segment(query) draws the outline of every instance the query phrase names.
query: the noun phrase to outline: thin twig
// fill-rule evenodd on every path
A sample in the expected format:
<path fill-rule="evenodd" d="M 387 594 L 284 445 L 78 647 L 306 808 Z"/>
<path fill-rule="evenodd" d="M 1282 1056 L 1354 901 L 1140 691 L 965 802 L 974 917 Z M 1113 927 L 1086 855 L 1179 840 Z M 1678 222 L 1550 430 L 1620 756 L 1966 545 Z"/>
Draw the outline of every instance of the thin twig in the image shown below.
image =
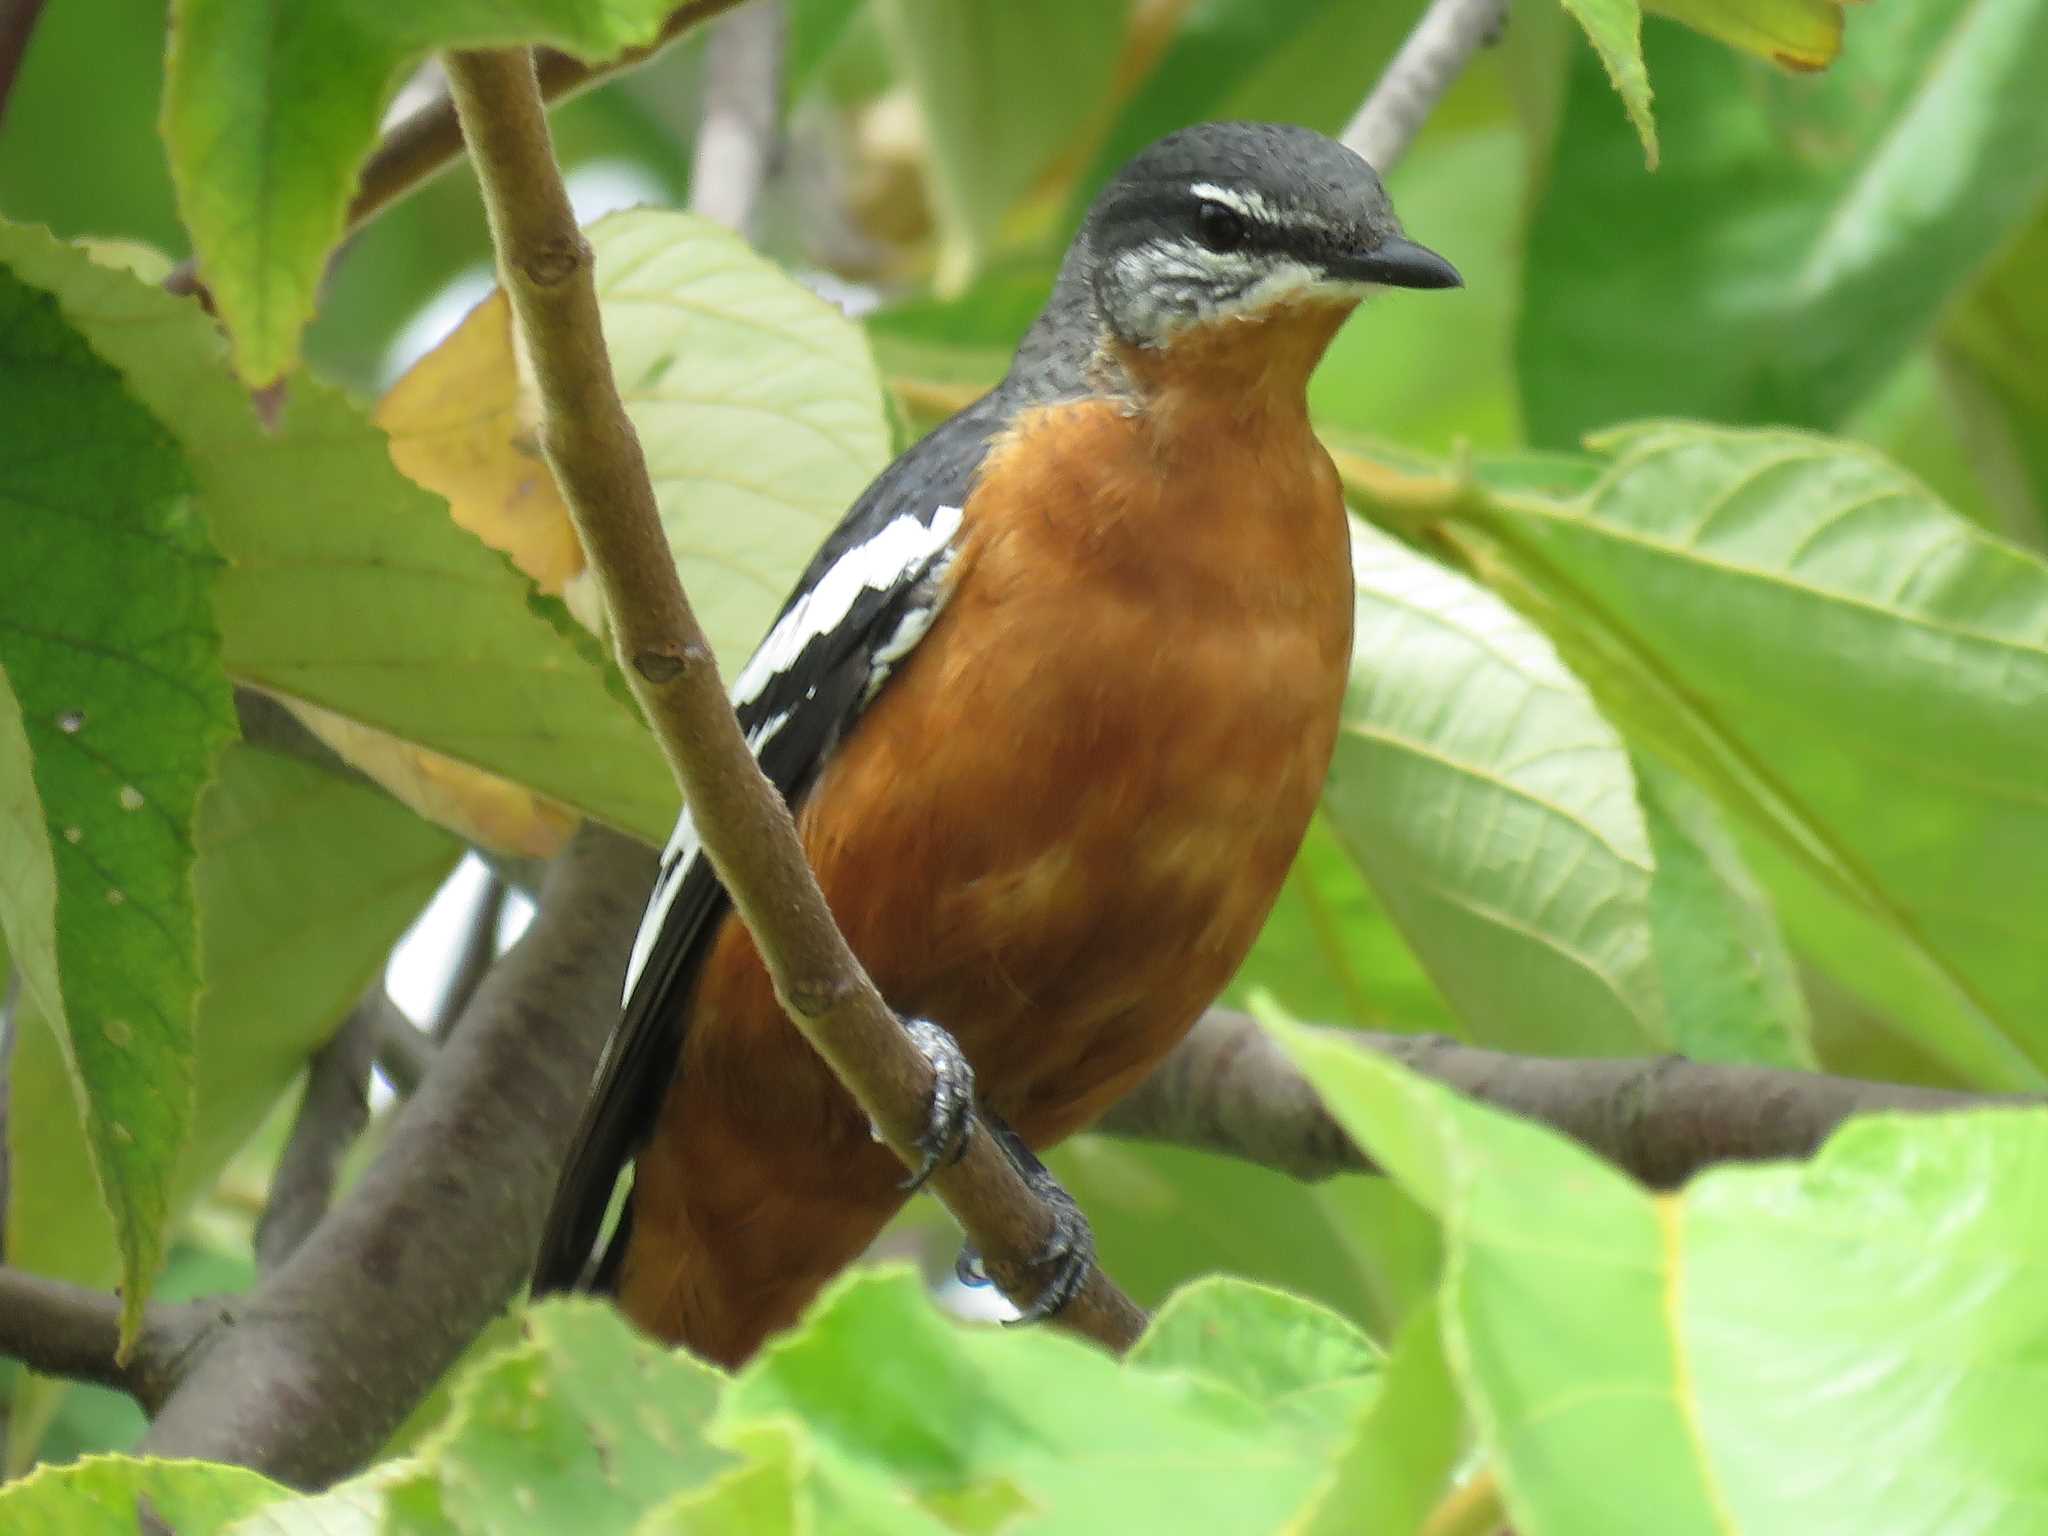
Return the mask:
<path fill-rule="evenodd" d="M 4 121 L 5 112 L 30 42 L 44 7 L 45 0 L 0 0 L 0 121 Z"/>
<path fill-rule="evenodd" d="M 690 188 L 691 210 L 748 237 L 755 206 L 778 155 L 781 119 L 780 91 L 788 23 L 781 0 L 759 0 L 716 23 L 706 45 L 703 111 L 694 149 Z"/>
<path fill-rule="evenodd" d="M 1475 1100 L 1545 1123 L 1654 1188 L 1672 1188 L 1703 1168 L 1725 1162 L 1804 1157 L 1852 1115 L 1883 1111 L 1929 1113 L 2038 1100 L 1854 1080 L 1812 1073 L 1689 1061 L 1682 1058 L 1556 1059 L 1524 1056 L 1466 1046 L 1441 1037 L 1330 1029 L 1327 1036 L 1382 1054 Z M 1158 1069 L 1099 1123 L 1103 1133 L 1219 1151 L 1309 1181 L 1374 1169 L 1278 1047 L 1248 1015 L 1217 1008 L 1206 1015 Z"/>
<path fill-rule="evenodd" d="M 316 1226 L 331 1204 L 341 1163 L 369 1121 L 368 1082 L 378 1040 L 380 1009 L 392 1007 L 380 973 L 330 1038 L 310 1057 L 304 1094 L 254 1232 L 254 1249 L 259 1271 L 268 1272 L 282 1264 Z"/>
<path fill-rule="evenodd" d="M 599 319 L 590 247 L 578 231 L 553 155 L 529 57 L 511 51 L 452 54 L 446 65 L 481 181 L 507 290 L 533 359 L 542 405 L 541 440 L 601 586 L 627 676 L 690 805 L 707 853 L 758 948 L 785 1009 L 908 1167 L 919 1163 L 917 1143 L 932 1091 L 932 1072 L 841 937 L 806 860 L 788 808 L 757 765 L 740 731 L 711 652 L 681 587 L 658 517 L 641 450 L 614 385 Z M 985 1129 L 977 1126 L 960 1161 L 932 1180 L 1007 1294 L 1030 1296 L 1038 1279 L 1030 1260 L 1056 1231 L 1056 1218 Z M 1058 1317 L 1059 1324 L 1120 1351 L 1141 1332 L 1145 1315 L 1097 1269 Z"/>
<path fill-rule="evenodd" d="M 1509 0 L 1433 0 L 1340 137 L 1384 177 L 1398 164 L 1439 100 L 1459 76 L 1477 50 L 1497 39 L 1506 18 Z"/>
<path fill-rule="evenodd" d="M 391 128 L 366 160 L 346 216 L 344 235 L 352 234 L 457 159 L 465 149 L 462 132 L 452 99 L 443 97 L 413 113 Z M 670 14 L 653 42 L 605 61 L 589 64 L 551 50 L 541 50 L 536 63 L 542 95 L 551 106 L 644 64 L 698 26 L 735 7 L 742 0 L 690 0 Z M 163 287 L 174 294 L 197 294 L 203 287 L 193 262 L 181 262 L 164 280 Z"/>
<path fill-rule="evenodd" d="M 382 1153 L 298 1249 L 239 1305 L 235 1326 L 216 1331 L 188 1356 L 142 1447 L 144 1454 L 236 1461 L 293 1484 L 319 1485 L 352 1470 L 373 1453 L 523 1284 L 599 1050 L 613 1020 L 633 924 L 653 879 L 654 857 L 643 845 L 586 824 L 551 863 L 533 924 L 489 973 L 422 1089 L 399 1110 Z"/>

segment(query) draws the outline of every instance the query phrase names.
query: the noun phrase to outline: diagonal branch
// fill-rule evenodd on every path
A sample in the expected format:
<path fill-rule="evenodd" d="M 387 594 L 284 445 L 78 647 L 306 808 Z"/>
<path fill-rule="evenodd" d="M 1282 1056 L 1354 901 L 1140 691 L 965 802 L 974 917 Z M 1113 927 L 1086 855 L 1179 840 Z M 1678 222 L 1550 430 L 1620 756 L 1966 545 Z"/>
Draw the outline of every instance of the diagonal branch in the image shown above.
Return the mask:
<path fill-rule="evenodd" d="M 1506 20 L 1509 0 L 1433 0 L 1340 138 L 1384 177 L 1398 164 L 1439 100 L 1460 75 L 1477 49 L 1496 40 Z"/>
<path fill-rule="evenodd" d="M 381 1009 L 395 1009 L 388 996 L 381 971 L 330 1038 L 309 1058 L 305 1090 L 252 1238 L 258 1267 L 266 1273 L 283 1263 L 317 1224 L 331 1203 L 341 1164 L 369 1121 L 369 1075 L 378 1040 Z"/>
<path fill-rule="evenodd" d="M 532 926 L 488 974 L 422 1087 L 398 1114 L 382 1154 L 296 1250 L 246 1297 L 227 1302 L 229 1317 L 181 1356 L 178 1378 L 143 1444 L 145 1454 L 232 1460 L 293 1483 L 313 1486 L 350 1471 L 375 1451 L 522 1285 L 599 1050 L 612 1022 L 633 923 L 652 881 L 655 860 L 641 844 L 587 825 L 551 863 Z"/>
<path fill-rule="evenodd" d="M 918 1166 L 917 1140 L 932 1093 L 933 1073 L 840 935 L 803 853 L 790 813 L 746 746 L 710 650 L 676 575 L 638 442 L 616 392 L 600 323 L 590 249 L 577 228 L 550 146 L 545 111 L 525 52 L 451 54 L 446 63 L 488 209 L 507 290 L 533 360 L 543 407 L 542 442 L 602 590 L 626 673 L 693 813 L 705 850 L 757 944 L 783 1006 L 908 1167 Z M 961 1160 L 936 1174 L 932 1184 L 983 1255 L 1004 1293 L 1030 1295 L 1036 1255 L 1056 1230 L 1056 1219 L 983 1126 L 975 1127 Z M 1136 1341 L 1145 1314 L 1096 1269 L 1056 1321 L 1117 1351 Z"/>

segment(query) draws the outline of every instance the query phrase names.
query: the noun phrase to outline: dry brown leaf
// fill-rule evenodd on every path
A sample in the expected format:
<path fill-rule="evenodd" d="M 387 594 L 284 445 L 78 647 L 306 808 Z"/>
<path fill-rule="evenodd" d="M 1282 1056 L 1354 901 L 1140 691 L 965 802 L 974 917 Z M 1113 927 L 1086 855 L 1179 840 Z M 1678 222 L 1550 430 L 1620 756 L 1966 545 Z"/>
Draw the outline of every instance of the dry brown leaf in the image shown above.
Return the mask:
<path fill-rule="evenodd" d="M 472 843 L 499 852 L 545 859 L 559 850 L 579 820 L 570 809 L 512 782 L 303 701 L 282 701 L 318 738 L 413 811 Z"/>
<path fill-rule="evenodd" d="M 455 522 L 504 553 L 548 595 L 557 595 L 584 566 L 583 554 L 536 437 L 534 408 L 516 362 L 508 303 L 501 289 L 479 304 L 448 337 L 401 378 L 379 406 L 374 419 L 389 434 L 391 455 L 398 468 L 416 483 L 447 498 Z"/>

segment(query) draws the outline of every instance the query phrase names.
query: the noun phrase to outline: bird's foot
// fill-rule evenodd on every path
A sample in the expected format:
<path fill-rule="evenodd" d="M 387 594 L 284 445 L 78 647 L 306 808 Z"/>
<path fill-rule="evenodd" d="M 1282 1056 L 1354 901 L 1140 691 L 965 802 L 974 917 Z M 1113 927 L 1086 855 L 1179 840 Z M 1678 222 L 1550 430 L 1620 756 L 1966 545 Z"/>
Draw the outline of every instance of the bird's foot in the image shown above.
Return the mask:
<path fill-rule="evenodd" d="M 1009 1125 L 984 1109 L 985 1122 L 1027 1184 L 1052 1213 L 1053 1223 L 1048 1236 L 1026 1263 L 1034 1274 L 1045 1273 L 1046 1277 L 1035 1297 L 1023 1307 L 1015 1323 L 1031 1323 L 1053 1318 L 1083 1290 L 1096 1263 L 1096 1248 L 1091 1226 L 1075 1200 Z M 971 1248 L 963 1251 L 959 1263 L 965 1263 L 971 1254 L 978 1269 L 980 1260 Z"/>
<path fill-rule="evenodd" d="M 910 1193 L 920 1189 L 940 1167 L 957 1162 L 964 1152 L 975 1117 L 973 1070 L 954 1038 L 943 1028 L 927 1019 L 906 1020 L 904 1029 L 933 1070 L 934 1080 L 925 1126 L 917 1139 L 922 1162 L 899 1186 Z"/>

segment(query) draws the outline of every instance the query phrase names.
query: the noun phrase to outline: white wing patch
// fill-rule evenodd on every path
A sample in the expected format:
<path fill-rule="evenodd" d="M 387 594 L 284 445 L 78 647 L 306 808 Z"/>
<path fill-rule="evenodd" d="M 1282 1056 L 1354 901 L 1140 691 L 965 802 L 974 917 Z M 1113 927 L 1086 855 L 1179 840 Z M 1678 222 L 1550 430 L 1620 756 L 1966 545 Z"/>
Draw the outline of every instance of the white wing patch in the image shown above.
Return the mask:
<path fill-rule="evenodd" d="M 871 538 L 845 552 L 807 592 L 778 620 L 736 680 L 731 694 L 736 705 L 748 703 L 759 697 L 774 676 L 790 667 L 811 641 L 842 624 L 863 590 L 885 591 L 921 568 L 946 546 L 960 525 L 961 508 L 941 506 L 928 524 L 908 512 L 895 518 Z"/>
<path fill-rule="evenodd" d="M 952 551 L 943 551 L 928 567 L 922 579 L 931 589 L 931 599 L 927 604 L 913 606 L 905 611 L 895 631 L 871 657 L 869 677 L 860 700 L 863 706 L 872 701 L 891 674 L 895 665 L 912 651 L 929 630 L 943 609 L 950 594 L 944 579 L 953 558 Z"/>
<path fill-rule="evenodd" d="M 687 872 L 702 850 L 689 810 L 684 807 L 661 856 L 660 871 L 632 948 L 622 993 L 621 1007 L 629 1002 Z"/>
<path fill-rule="evenodd" d="M 873 537 L 846 551 L 770 630 L 732 686 L 731 697 L 736 707 L 758 700 L 774 677 L 795 663 L 810 642 L 843 623 L 863 590 L 885 591 L 903 581 L 942 576 L 951 558 L 947 546 L 963 520 L 960 507 L 940 506 L 928 524 L 908 513 L 895 518 Z M 663 852 L 660 871 L 632 949 L 622 993 L 622 1007 L 630 1000 L 689 872 L 701 854 L 701 844 L 688 808 L 683 810 Z M 937 617 L 947 593 L 935 585 L 933 602 L 907 611 L 894 632 L 874 654 L 862 704 L 871 700 L 895 664 L 911 651 Z M 785 710 L 755 726 L 746 739 L 755 756 L 792 718 L 795 710 Z"/>

